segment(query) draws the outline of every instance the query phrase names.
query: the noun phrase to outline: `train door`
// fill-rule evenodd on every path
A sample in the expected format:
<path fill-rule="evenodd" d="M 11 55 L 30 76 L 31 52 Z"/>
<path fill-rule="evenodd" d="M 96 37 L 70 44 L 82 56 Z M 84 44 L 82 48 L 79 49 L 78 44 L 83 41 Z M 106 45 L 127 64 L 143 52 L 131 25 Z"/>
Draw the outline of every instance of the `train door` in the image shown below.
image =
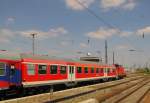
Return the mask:
<path fill-rule="evenodd" d="M 10 85 L 13 85 L 11 86 L 15 85 L 19 85 L 21 81 L 21 73 L 20 64 L 15 62 L 11 63 L 10 63 L 9 67 L 10 69 L 9 73 L 9 77 Z"/>
<path fill-rule="evenodd" d="M 69 65 L 68 68 L 68 80 L 71 81 L 75 81 L 75 66 Z"/>
<path fill-rule="evenodd" d="M 8 71 L 8 67 L 6 62 L 0 61 L 0 90 L 4 89 L 8 89 L 9 87 L 9 83 L 8 80 L 9 82 Z M 1 97 L 1 92 L 0 95 Z"/>
<path fill-rule="evenodd" d="M 104 77 L 107 77 L 107 68 L 104 68 Z"/>

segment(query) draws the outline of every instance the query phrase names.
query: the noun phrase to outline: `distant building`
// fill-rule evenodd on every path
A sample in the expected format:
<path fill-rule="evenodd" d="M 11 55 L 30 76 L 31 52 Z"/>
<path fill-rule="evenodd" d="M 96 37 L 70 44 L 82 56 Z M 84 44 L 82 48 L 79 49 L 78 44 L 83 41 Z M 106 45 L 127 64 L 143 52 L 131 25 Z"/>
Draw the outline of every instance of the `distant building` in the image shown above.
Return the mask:
<path fill-rule="evenodd" d="M 85 57 L 80 57 L 80 58 L 81 61 L 85 61 L 98 62 L 102 63 L 102 59 L 98 57 L 94 57 L 89 56 Z"/>

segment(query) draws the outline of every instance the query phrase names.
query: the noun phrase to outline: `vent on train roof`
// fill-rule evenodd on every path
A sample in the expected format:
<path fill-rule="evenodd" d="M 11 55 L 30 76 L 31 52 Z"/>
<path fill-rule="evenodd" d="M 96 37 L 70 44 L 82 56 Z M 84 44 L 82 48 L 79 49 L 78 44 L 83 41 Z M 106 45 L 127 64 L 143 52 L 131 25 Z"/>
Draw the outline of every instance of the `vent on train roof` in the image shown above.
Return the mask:
<path fill-rule="evenodd" d="M 22 54 L 20 55 L 22 59 L 26 58 L 37 59 L 49 60 L 53 59 L 54 60 L 61 60 L 74 61 L 73 59 L 64 58 L 60 57 L 53 56 L 43 55 L 34 55 L 26 54 Z"/>
<path fill-rule="evenodd" d="M 86 57 L 80 57 L 80 60 L 83 61 L 98 62 L 102 63 L 102 60 L 98 57 L 94 57 L 88 56 Z"/>

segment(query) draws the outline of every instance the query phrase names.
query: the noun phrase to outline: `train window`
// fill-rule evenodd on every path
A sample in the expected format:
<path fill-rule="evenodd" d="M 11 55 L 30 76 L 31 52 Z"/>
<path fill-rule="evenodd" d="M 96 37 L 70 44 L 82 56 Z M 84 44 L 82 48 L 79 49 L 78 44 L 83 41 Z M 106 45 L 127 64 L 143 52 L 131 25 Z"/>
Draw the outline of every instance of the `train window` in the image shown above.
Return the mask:
<path fill-rule="evenodd" d="M 74 74 L 74 66 L 72 66 L 72 74 Z"/>
<path fill-rule="evenodd" d="M 77 73 L 82 73 L 82 68 L 81 67 L 77 67 Z"/>
<path fill-rule="evenodd" d="M 38 65 L 38 73 L 41 74 L 46 74 L 46 72 L 47 66 L 45 65 Z"/>
<path fill-rule="evenodd" d="M 88 73 L 88 67 L 85 67 L 84 69 L 84 73 Z"/>
<path fill-rule="evenodd" d="M 73 67 L 69 66 L 69 73 L 72 74 L 72 68 Z"/>
<path fill-rule="evenodd" d="M 28 75 L 34 75 L 35 73 L 35 65 L 33 64 L 28 64 L 27 67 L 27 71 Z"/>
<path fill-rule="evenodd" d="M 111 67 L 110 72 L 111 74 L 113 71 Z"/>
<path fill-rule="evenodd" d="M 50 74 L 57 74 L 57 67 L 59 66 L 55 65 L 50 65 Z"/>
<path fill-rule="evenodd" d="M 107 73 L 110 73 L 110 68 L 107 68 Z"/>
<path fill-rule="evenodd" d="M 5 64 L 4 63 L 0 63 L 0 76 L 3 75 L 5 75 Z"/>
<path fill-rule="evenodd" d="M 13 64 L 11 64 L 10 69 L 10 74 L 11 76 L 15 75 L 15 70 L 16 72 L 15 65 Z"/>
<path fill-rule="evenodd" d="M 66 74 L 66 66 L 60 66 L 60 74 Z"/>
<path fill-rule="evenodd" d="M 115 69 L 113 69 L 113 73 L 115 73 Z"/>
<path fill-rule="evenodd" d="M 99 68 L 96 68 L 96 73 L 99 73 Z"/>
<path fill-rule="evenodd" d="M 94 73 L 94 67 L 91 68 L 91 73 Z"/>
<path fill-rule="evenodd" d="M 103 68 L 101 68 L 100 71 L 100 73 L 103 73 Z"/>

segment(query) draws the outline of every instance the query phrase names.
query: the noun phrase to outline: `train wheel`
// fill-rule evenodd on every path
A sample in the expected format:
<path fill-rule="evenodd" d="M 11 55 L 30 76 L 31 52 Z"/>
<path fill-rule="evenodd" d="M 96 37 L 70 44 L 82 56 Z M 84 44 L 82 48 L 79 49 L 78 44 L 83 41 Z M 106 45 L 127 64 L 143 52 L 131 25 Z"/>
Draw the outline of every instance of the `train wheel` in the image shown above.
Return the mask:
<path fill-rule="evenodd" d="M 6 96 L 6 91 L 1 91 L 0 94 L 0 101 L 5 100 Z"/>
<path fill-rule="evenodd" d="M 106 82 L 108 81 L 108 78 L 103 78 L 103 81 Z"/>
<path fill-rule="evenodd" d="M 120 79 L 119 76 L 116 76 L 116 80 L 119 80 Z"/>
<path fill-rule="evenodd" d="M 77 82 L 68 82 L 64 84 L 68 87 L 72 87 L 77 85 Z"/>

